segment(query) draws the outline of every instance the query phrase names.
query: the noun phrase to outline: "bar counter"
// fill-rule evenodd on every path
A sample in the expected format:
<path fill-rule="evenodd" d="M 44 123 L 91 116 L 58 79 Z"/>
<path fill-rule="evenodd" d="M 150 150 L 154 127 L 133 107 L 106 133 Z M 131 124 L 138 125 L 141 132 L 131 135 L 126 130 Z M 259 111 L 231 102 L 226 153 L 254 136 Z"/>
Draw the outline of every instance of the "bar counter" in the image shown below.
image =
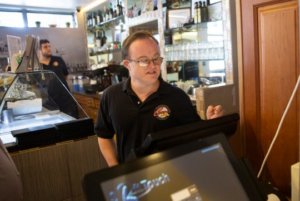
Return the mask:
<path fill-rule="evenodd" d="M 89 117 L 93 119 L 94 123 L 95 122 L 97 117 L 98 111 L 100 104 L 100 96 L 98 92 L 96 93 L 75 92 L 74 92 L 73 90 L 72 94 L 77 101 L 82 107 Z"/>

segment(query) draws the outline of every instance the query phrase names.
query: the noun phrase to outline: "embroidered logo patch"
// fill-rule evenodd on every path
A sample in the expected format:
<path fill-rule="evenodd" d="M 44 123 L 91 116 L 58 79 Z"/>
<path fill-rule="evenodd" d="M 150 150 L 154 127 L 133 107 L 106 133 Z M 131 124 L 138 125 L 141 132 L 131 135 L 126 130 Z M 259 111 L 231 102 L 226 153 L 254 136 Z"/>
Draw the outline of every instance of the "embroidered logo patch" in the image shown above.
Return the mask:
<path fill-rule="evenodd" d="M 56 60 L 54 63 L 53 61 L 53 66 L 58 67 L 59 65 L 59 64 Z"/>
<path fill-rule="evenodd" d="M 168 106 L 166 105 L 160 105 L 156 107 L 154 111 L 153 116 L 160 120 L 165 120 L 169 118 L 171 112 Z"/>

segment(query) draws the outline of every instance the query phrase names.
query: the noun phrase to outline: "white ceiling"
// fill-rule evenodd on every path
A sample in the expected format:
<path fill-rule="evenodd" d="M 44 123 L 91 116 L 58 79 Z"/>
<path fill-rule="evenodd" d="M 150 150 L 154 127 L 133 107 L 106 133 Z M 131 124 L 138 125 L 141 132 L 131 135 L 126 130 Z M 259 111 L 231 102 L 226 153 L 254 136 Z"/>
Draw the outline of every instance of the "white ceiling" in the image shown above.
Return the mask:
<path fill-rule="evenodd" d="M 77 8 L 82 8 L 95 1 L 96 0 L 0 0 L 0 8 L 10 7 L 27 8 L 34 8 L 51 9 L 70 10 L 74 10 Z"/>

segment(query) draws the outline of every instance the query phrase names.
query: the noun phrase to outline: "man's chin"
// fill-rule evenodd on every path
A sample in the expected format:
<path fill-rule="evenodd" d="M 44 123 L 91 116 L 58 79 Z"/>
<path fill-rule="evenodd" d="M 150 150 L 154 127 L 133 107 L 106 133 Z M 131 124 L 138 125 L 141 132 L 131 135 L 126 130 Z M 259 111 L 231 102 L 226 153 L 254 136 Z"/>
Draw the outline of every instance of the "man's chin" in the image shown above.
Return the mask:
<path fill-rule="evenodd" d="M 159 82 L 159 80 L 157 76 L 153 77 L 151 77 L 146 80 L 147 83 L 151 85 L 152 84 L 157 84 L 155 83 Z"/>

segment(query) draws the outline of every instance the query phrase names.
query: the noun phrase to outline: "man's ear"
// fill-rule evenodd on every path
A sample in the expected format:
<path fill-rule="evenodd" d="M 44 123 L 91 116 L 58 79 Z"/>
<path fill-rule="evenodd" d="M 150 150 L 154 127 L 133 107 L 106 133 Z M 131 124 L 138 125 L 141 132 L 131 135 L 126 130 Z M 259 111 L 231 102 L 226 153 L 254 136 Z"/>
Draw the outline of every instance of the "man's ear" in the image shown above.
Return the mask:
<path fill-rule="evenodd" d="M 129 71 L 130 69 L 130 64 L 129 66 L 130 62 L 129 60 L 123 60 L 123 64 Z"/>

